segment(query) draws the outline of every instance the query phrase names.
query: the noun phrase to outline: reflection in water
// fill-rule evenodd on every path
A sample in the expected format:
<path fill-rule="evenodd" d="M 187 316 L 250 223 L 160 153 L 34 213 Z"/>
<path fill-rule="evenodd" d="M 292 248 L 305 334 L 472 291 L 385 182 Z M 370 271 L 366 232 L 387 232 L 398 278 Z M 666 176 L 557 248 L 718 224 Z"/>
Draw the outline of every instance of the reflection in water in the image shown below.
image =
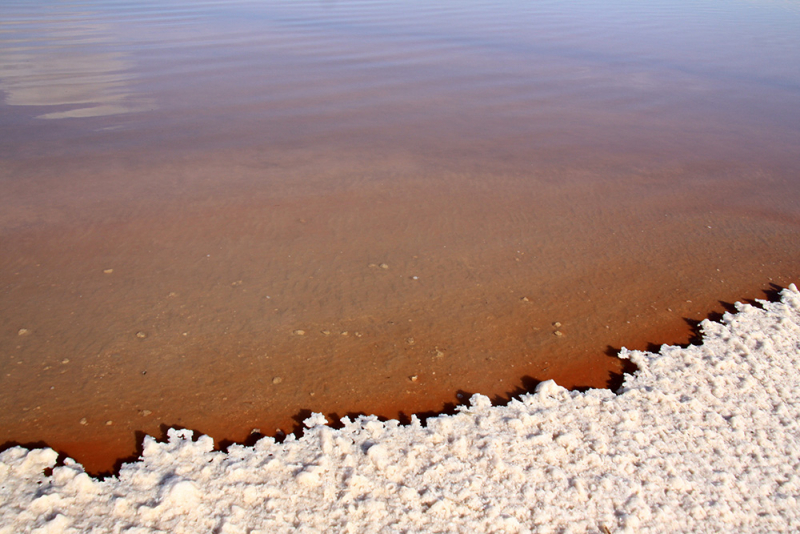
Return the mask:
<path fill-rule="evenodd" d="M 87 11 L 83 5 L 58 3 L 38 7 L 48 13 L 44 20 L 27 18 L 28 10 L 24 6 L 4 5 L 4 13 L 0 23 L 0 88 L 5 94 L 5 104 L 17 106 L 58 106 L 59 110 L 43 113 L 37 117 L 44 119 L 83 118 L 122 114 L 148 109 L 152 106 L 145 100 L 134 95 L 128 85 L 132 76 L 131 61 L 127 54 L 115 50 L 115 36 L 122 21 L 110 22 L 101 19 L 96 12 Z"/>

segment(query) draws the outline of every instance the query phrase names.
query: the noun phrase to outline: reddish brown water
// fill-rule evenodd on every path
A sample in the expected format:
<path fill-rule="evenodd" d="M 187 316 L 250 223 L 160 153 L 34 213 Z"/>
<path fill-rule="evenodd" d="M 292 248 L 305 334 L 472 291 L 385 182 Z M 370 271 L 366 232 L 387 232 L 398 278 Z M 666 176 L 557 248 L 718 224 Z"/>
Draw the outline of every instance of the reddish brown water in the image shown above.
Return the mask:
<path fill-rule="evenodd" d="M 569 387 L 607 386 L 623 369 L 613 350 L 689 341 L 691 324 L 739 299 L 763 298 L 767 289 L 797 281 L 800 256 L 800 63 L 791 7 L 747 5 L 679 7 L 544 3 L 535 8 L 477 2 L 393 6 L 377 3 L 217 4 L 185 2 L 174 6 L 97 2 L 78 8 L 57 4 L 33 13 L 26 2 L 9 8 L 0 60 L 0 87 L 6 96 L 0 117 L 0 442 L 45 442 L 99 472 L 134 453 L 143 433 L 161 436 L 164 425 L 194 428 L 221 440 L 244 440 L 254 427 L 266 434 L 292 430 L 309 410 L 335 417 L 362 412 L 392 417 L 439 410 L 476 391 L 504 399 L 550 377 Z"/>

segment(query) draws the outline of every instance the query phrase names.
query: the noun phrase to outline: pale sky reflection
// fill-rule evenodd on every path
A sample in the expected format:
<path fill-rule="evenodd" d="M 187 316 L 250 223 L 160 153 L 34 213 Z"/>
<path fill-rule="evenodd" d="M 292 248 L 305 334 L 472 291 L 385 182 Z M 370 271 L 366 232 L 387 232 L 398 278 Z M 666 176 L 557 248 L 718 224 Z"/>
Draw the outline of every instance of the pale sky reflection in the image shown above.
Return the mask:
<path fill-rule="evenodd" d="M 38 115 L 41 119 L 83 118 L 124 114 L 153 108 L 152 102 L 134 93 L 129 85 L 133 75 L 133 63 L 126 54 L 112 50 L 121 44 L 115 38 L 117 32 L 111 23 L 94 21 L 96 14 L 83 11 L 69 11 L 69 6 L 61 6 L 60 11 L 47 18 L 31 17 L 23 2 L 0 22 L 0 86 L 6 105 L 23 106 L 59 106 L 60 109 Z"/>

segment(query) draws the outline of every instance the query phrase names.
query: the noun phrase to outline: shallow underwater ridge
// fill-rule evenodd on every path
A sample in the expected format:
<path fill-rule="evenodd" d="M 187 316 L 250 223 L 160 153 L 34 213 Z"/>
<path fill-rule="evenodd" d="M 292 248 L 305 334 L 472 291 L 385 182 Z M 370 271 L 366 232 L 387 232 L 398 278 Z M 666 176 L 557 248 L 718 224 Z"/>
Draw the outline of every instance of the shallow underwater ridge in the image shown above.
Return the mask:
<path fill-rule="evenodd" d="M 665 346 L 657 353 L 621 350 L 620 357 L 632 360 L 639 368 L 616 394 L 604 389 L 573 393 L 549 381 L 504 407 L 493 407 L 487 397 L 476 394 L 456 415 L 430 418 L 424 427 L 416 418 L 407 426 L 371 417 L 343 420 L 344 428 L 331 430 L 320 413 L 308 418 L 304 437 L 278 443 L 266 437 L 252 447 L 233 445 L 227 453 L 214 451 L 211 437 L 194 438 L 189 430 L 170 430 L 167 444 L 146 437 L 141 460 L 123 466 L 118 476 L 96 481 L 71 459 L 56 468 L 56 451 L 12 448 L 0 454 L 0 532 L 43 531 L 213 532 L 424 531 L 534 532 L 797 531 L 800 527 L 800 404 L 800 294 L 794 284 L 782 292 L 782 302 L 738 306 L 738 314 L 726 314 L 721 323 L 703 322 L 704 344 L 685 348 Z"/>

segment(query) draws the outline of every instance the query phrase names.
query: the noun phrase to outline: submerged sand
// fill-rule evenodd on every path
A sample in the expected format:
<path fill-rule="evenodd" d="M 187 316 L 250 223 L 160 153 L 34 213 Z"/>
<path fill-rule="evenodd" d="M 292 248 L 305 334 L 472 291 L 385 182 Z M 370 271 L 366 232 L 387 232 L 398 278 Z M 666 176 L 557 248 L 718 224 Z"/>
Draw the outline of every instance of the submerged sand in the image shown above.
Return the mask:
<path fill-rule="evenodd" d="M 39 176 L 11 195 L 20 199 L 35 184 L 35 197 L 0 215 L 4 229 L 0 281 L 5 290 L 0 318 L 0 354 L 5 360 L 0 379 L 0 443 L 45 443 L 81 461 L 93 473 L 111 471 L 117 460 L 135 455 L 140 433 L 162 435 L 162 425 L 192 428 L 216 439 L 242 442 L 255 427 L 267 435 L 292 431 L 313 411 L 334 419 L 354 412 L 406 419 L 412 413 L 439 412 L 476 392 L 504 400 L 550 378 L 567 387 L 606 387 L 617 382 L 623 368 L 614 356 L 622 345 L 645 350 L 650 344 L 685 343 L 692 334 L 691 322 L 725 310 L 735 300 L 763 297 L 772 282 L 785 287 L 796 276 L 800 247 L 791 183 L 770 187 L 744 179 L 706 182 L 699 176 L 724 175 L 729 165 L 641 171 L 622 161 L 586 171 L 579 163 L 563 166 L 513 161 L 497 169 L 494 160 L 464 158 L 438 171 L 434 162 L 349 152 L 334 156 L 270 155 L 241 151 L 177 162 L 172 158 L 120 163 L 115 157 L 82 160 L 58 159 L 61 175 L 52 179 L 53 161 L 26 161 L 8 172 Z"/>
<path fill-rule="evenodd" d="M 430 418 L 424 426 L 415 417 L 408 426 L 370 416 L 343 420 L 343 429 L 330 429 L 321 413 L 307 418 L 305 436 L 280 443 L 265 437 L 252 447 L 232 446 L 227 453 L 213 451 L 213 439 L 184 430 L 171 430 L 166 444 L 146 437 L 141 460 L 124 465 L 118 476 L 99 481 L 85 474 L 81 465 L 70 460 L 55 468 L 56 451 L 13 448 L 0 454 L 0 531 L 92 532 L 325 532 L 459 531 L 464 532 L 553 532 L 796 531 L 800 526 L 800 439 L 798 391 L 800 387 L 800 293 L 794 285 L 783 291 L 781 302 L 739 306 L 720 323 L 703 321 L 703 345 L 685 347 L 663 346 L 658 353 L 621 350 L 620 356 L 640 367 L 615 394 L 607 390 L 568 391 L 549 380 L 503 407 L 493 407 L 488 397 L 477 395 L 455 415 Z"/>

